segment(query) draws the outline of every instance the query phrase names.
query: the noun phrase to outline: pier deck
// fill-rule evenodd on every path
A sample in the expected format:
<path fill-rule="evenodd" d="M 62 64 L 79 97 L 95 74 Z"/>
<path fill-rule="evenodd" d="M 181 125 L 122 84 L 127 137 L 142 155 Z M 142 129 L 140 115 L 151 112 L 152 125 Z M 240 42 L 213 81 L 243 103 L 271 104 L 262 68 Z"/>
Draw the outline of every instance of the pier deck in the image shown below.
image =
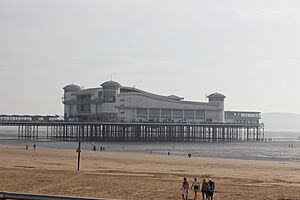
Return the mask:
<path fill-rule="evenodd" d="M 264 129 L 263 124 L 248 124 L 226 123 L 213 123 L 191 124 L 184 123 L 180 124 L 176 123 L 113 123 L 91 122 L 29 122 L 7 121 L 0 121 L 0 126 L 13 126 L 18 128 L 18 140 L 37 140 L 40 138 L 39 131 L 42 127 L 46 132 L 45 137 L 50 140 L 73 141 L 85 141 L 130 142 L 216 142 L 239 141 L 259 141 L 264 139 Z"/>

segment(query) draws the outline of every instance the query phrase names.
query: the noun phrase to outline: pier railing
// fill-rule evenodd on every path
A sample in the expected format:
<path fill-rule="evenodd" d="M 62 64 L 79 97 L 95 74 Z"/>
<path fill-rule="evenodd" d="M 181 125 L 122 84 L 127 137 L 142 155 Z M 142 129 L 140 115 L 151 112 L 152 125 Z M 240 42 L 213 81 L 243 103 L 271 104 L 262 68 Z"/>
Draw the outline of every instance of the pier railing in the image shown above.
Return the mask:
<path fill-rule="evenodd" d="M 8 192 L 1 192 L 0 190 L 0 200 L 106 200 L 102 198 L 92 198 L 80 197 L 62 196 L 55 196 L 51 195 L 35 194 L 18 193 Z"/>

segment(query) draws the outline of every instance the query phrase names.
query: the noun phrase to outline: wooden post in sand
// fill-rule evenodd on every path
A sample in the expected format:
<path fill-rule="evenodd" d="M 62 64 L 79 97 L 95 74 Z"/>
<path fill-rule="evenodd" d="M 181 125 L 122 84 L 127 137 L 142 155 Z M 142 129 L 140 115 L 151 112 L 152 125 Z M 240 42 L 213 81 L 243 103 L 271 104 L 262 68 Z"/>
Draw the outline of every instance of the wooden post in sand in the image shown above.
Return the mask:
<path fill-rule="evenodd" d="M 78 146 L 77 151 L 78 155 L 77 164 L 77 169 L 79 172 L 80 166 L 80 159 L 81 147 L 81 143 L 80 140 Z"/>

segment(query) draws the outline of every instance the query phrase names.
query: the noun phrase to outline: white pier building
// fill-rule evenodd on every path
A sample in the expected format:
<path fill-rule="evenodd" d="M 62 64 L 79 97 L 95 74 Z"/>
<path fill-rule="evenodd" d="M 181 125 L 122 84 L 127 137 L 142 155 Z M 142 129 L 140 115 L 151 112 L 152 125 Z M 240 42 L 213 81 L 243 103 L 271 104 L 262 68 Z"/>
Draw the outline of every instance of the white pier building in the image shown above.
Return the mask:
<path fill-rule="evenodd" d="M 185 101 L 184 98 L 173 95 L 165 96 L 151 93 L 132 87 L 123 86 L 117 82 L 110 80 L 101 84 L 101 87 L 84 89 L 77 85 L 72 84 L 64 87 L 64 94 L 63 98 L 64 108 L 64 117 L 66 121 L 91 121 L 114 122 L 166 122 L 189 123 L 222 123 L 226 122 L 233 123 L 259 123 L 260 116 L 260 112 L 224 111 L 224 105 L 225 95 L 218 93 L 213 93 L 208 96 L 208 102 Z"/>

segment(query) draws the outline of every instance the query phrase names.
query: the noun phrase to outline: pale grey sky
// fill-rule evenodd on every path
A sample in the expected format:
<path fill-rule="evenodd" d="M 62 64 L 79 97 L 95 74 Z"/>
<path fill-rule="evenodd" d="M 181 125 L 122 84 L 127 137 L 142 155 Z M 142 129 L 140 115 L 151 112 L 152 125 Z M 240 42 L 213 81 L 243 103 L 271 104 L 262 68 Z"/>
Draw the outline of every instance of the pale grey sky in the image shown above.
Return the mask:
<path fill-rule="evenodd" d="M 300 95 L 298 90 L 300 83 L 300 1 L 280 0 L 212 0 L 208 1 L 200 0 L 81 0 L 0 0 L 0 80 L 1 88 L 0 113 L 15 114 L 63 114 L 61 99 L 63 86 L 72 82 L 86 87 L 96 87 L 111 77 L 123 85 L 132 86 L 148 91 L 164 95 L 175 94 L 183 97 L 187 100 L 205 101 L 205 95 L 217 91 L 227 96 L 225 104 L 227 110 L 252 110 L 266 112 L 289 112 L 300 113 Z"/>

